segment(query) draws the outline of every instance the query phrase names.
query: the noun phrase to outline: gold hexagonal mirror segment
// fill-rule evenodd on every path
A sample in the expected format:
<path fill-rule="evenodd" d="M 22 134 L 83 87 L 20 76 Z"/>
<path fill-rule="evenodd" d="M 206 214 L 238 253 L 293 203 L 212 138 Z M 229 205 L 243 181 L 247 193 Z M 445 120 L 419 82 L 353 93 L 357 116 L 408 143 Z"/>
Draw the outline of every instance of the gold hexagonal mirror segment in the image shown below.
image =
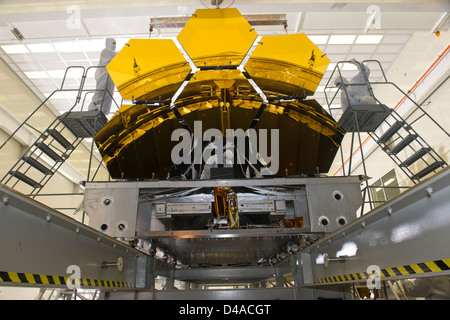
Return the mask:
<path fill-rule="evenodd" d="M 250 74 L 260 88 L 268 95 L 278 93 L 290 96 L 313 95 L 317 88 L 331 60 L 304 34 L 291 34 L 288 35 L 263 36 L 245 66 L 246 71 Z"/>
<path fill-rule="evenodd" d="M 197 9 L 177 37 L 178 40 L 197 67 L 208 66 L 239 65 L 246 54 L 257 37 L 257 33 L 236 8 L 230 8 L 226 9 Z"/>
<path fill-rule="evenodd" d="M 106 67 L 106 68 L 119 92 L 124 100 L 148 100 L 169 99 L 178 88 L 191 69 L 186 60 L 172 39 L 131 39 Z"/>

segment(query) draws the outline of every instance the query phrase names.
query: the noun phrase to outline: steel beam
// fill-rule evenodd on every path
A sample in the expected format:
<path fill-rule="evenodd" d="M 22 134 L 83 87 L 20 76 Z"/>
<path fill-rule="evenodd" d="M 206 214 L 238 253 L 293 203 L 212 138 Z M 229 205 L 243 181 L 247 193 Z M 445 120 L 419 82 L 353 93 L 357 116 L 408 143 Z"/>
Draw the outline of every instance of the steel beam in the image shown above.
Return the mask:
<path fill-rule="evenodd" d="M 350 299 L 349 291 L 344 288 L 327 290 L 330 288 L 319 288 L 275 287 L 273 288 L 234 289 L 226 289 L 222 290 L 218 289 L 210 290 L 166 290 L 142 291 L 134 293 L 124 292 L 108 292 L 104 295 L 106 300 L 201 300 L 205 301 L 210 300 L 230 300 L 234 301 L 247 300 L 303 300 L 326 299 Z"/>
<path fill-rule="evenodd" d="M 194 282 L 198 282 L 200 283 L 214 280 L 214 283 L 227 282 L 254 282 L 259 281 L 273 277 L 277 275 L 287 274 L 291 272 L 291 267 L 289 263 L 286 263 L 279 266 L 231 267 L 202 268 L 186 269 L 181 269 L 175 270 L 174 278 L 181 281 Z"/>
<path fill-rule="evenodd" d="M 0 285 L 25 286 L 62 287 L 69 285 L 90 288 L 118 289 L 143 288 L 149 283 L 146 279 L 147 275 L 137 271 L 148 264 L 150 257 L 142 252 L 132 248 L 127 244 L 114 239 L 9 188 L 0 184 Z"/>
<path fill-rule="evenodd" d="M 215 187 L 219 186 L 224 187 L 249 187 L 272 186 L 316 185 L 331 184 L 341 184 L 356 183 L 360 182 L 361 177 L 357 176 L 348 176 L 344 177 L 316 177 L 294 178 L 272 178 L 250 179 L 219 179 L 197 180 L 161 180 L 139 181 L 125 181 L 103 182 L 90 182 L 86 183 L 86 189 L 104 189 L 108 188 L 127 189 L 139 189 L 174 188 L 192 188 Z"/>
<path fill-rule="evenodd" d="M 324 237 L 310 246 L 302 250 L 302 260 L 309 255 L 312 266 L 312 279 L 309 283 L 315 285 L 332 285 L 344 283 L 364 282 L 373 284 L 377 281 L 443 275 L 450 275 L 450 235 L 448 231 L 450 227 L 450 169 L 446 168 L 434 176 L 424 181 L 335 232 Z"/>

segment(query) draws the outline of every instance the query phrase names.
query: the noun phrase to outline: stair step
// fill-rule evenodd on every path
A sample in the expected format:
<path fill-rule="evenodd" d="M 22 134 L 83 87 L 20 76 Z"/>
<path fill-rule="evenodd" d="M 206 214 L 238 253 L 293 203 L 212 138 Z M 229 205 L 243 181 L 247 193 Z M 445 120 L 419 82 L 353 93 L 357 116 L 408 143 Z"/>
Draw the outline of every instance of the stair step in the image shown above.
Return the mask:
<path fill-rule="evenodd" d="M 413 141 L 417 138 L 417 135 L 415 134 L 410 134 L 396 145 L 390 150 L 389 149 L 388 154 L 392 155 L 396 155 L 397 154 Z"/>
<path fill-rule="evenodd" d="M 403 127 L 404 123 L 403 121 L 398 121 L 392 125 L 378 140 L 379 143 L 386 143 L 386 141 L 390 139 L 399 129 Z"/>
<path fill-rule="evenodd" d="M 38 148 L 55 161 L 58 162 L 63 162 L 63 158 L 60 156 L 47 145 L 40 143 L 41 144 L 36 144 L 37 149 Z"/>
<path fill-rule="evenodd" d="M 402 167 L 407 167 L 414 163 L 415 162 L 420 159 L 429 152 L 430 152 L 431 148 L 424 148 L 420 149 L 404 161 L 399 165 Z"/>
<path fill-rule="evenodd" d="M 41 172 L 46 175 L 51 175 L 53 174 L 52 171 L 37 160 L 33 158 L 29 157 L 26 157 L 22 158 L 23 161 L 29 164 Z"/>
<path fill-rule="evenodd" d="M 10 171 L 9 174 L 26 183 L 34 188 L 42 188 L 42 185 L 18 171 Z"/>
<path fill-rule="evenodd" d="M 444 162 L 442 161 L 439 161 L 435 162 L 430 165 L 413 176 L 412 179 L 418 180 L 422 178 L 428 174 L 434 171 L 444 165 Z"/>
<path fill-rule="evenodd" d="M 49 130 L 48 132 L 50 136 L 54 138 L 57 142 L 67 150 L 73 150 L 74 148 L 72 144 L 59 132 L 55 130 Z"/>

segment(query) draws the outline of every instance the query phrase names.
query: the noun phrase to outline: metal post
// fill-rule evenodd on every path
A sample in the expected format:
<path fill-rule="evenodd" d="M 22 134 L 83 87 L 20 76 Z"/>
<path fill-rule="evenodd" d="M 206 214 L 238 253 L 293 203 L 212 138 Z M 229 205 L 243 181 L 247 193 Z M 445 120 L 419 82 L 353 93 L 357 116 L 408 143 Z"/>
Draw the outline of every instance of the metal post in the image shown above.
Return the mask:
<path fill-rule="evenodd" d="M 357 129 L 359 142 L 361 154 L 361 161 L 363 166 L 364 176 L 368 178 L 365 163 L 363 151 L 362 144 L 359 127 L 358 120 L 356 114 L 357 113 L 354 113 L 356 128 Z M 373 207 L 370 192 L 368 192 L 369 200 L 369 204 L 371 209 L 373 209 Z M 369 188 L 368 180 L 366 178 L 366 187 Z"/>

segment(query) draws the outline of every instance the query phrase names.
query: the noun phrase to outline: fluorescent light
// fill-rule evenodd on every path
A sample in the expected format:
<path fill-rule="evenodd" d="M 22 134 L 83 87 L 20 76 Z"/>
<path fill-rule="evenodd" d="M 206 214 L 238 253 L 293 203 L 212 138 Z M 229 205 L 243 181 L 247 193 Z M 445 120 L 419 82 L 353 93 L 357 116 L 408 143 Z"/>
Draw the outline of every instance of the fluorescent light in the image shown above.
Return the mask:
<path fill-rule="evenodd" d="M 380 43 L 383 37 L 383 35 L 359 35 L 356 40 L 355 43 L 356 44 L 376 44 Z"/>
<path fill-rule="evenodd" d="M 33 53 L 43 53 L 54 52 L 55 50 L 55 48 L 49 43 L 38 43 L 34 44 L 28 44 L 27 46 L 29 50 Z"/>
<path fill-rule="evenodd" d="M 29 53 L 29 51 L 25 45 L 5 45 L 0 47 L 6 52 L 4 53 L 11 54 L 16 54 Z"/>
<path fill-rule="evenodd" d="M 83 40 L 79 41 L 79 44 L 83 51 L 88 52 L 101 52 L 105 47 L 105 40 L 99 39 L 95 39 L 97 40 Z"/>
<path fill-rule="evenodd" d="M 308 37 L 313 43 L 317 45 L 322 44 L 326 44 L 328 40 L 329 36 L 327 35 L 310 35 L 312 36 L 308 36 Z"/>
<path fill-rule="evenodd" d="M 53 43 L 53 44 L 58 52 L 81 52 L 83 51 L 81 45 L 76 41 L 65 41 L 63 42 L 57 42 Z"/>
<path fill-rule="evenodd" d="M 48 78 L 49 78 L 49 75 L 44 71 L 27 71 L 29 72 L 24 72 L 26 76 L 30 79 Z"/>
<path fill-rule="evenodd" d="M 53 78 L 63 78 L 65 73 L 65 70 L 50 70 L 48 71 L 47 71 L 50 77 Z"/>
<path fill-rule="evenodd" d="M 388 185 L 393 182 L 394 182 L 395 179 L 393 178 L 391 178 L 383 184 Z"/>
<path fill-rule="evenodd" d="M 329 44 L 353 44 L 354 41 L 356 37 L 356 35 L 331 35 L 329 40 L 328 43 Z"/>

